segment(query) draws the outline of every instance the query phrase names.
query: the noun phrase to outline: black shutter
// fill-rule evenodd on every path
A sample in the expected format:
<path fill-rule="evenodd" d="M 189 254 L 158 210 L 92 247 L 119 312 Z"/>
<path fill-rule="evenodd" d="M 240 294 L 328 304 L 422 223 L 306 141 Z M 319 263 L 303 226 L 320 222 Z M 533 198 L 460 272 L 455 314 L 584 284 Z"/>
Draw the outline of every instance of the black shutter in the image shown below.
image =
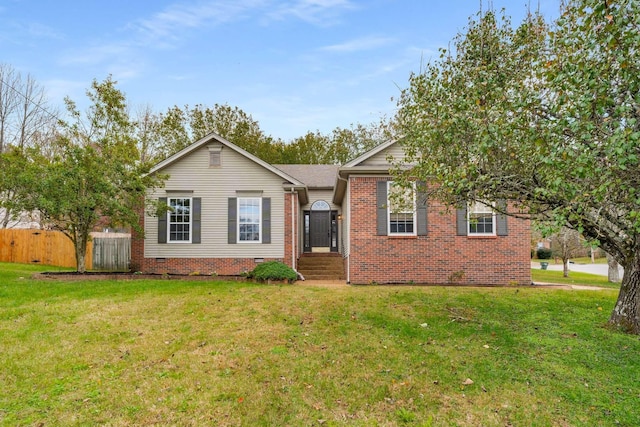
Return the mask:
<path fill-rule="evenodd" d="M 157 240 L 159 244 L 167 243 L 167 215 L 170 213 L 165 209 L 164 212 L 158 215 L 158 233 Z M 165 197 L 158 198 L 159 204 L 167 205 L 167 198 Z"/>
<path fill-rule="evenodd" d="M 466 236 L 468 231 L 467 220 L 467 207 L 459 209 L 456 209 L 456 221 L 457 235 L 462 236 Z"/>
<path fill-rule="evenodd" d="M 387 235 L 387 202 L 387 181 L 377 181 L 376 204 L 376 213 L 377 235 Z"/>
<path fill-rule="evenodd" d="M 192 198 L 192 231 L 191 242 L 195 244 L 201 243 L 201 198 Z"/>
<path fill-rule="evenodd" d="M 427 235 L 427 204 L 426 183 L 421 181 L 417 185 L 416 204 L 417 226 L 417 235 L 422 236 Z"/>
<path fill-rule="evenodd" d="M 228 201 L 228 244 L 237 244 L 237 198 L 229 198 Z"/>
<path fill-rule="evenodd" d="M 262 198 L 262 243 L 267 244 L 271 243 L 271 198 Z"/>
<path fill-rule="evenodd" d="M 496 234 L 499 236 L 504 236 L 508 235 L 507 219 L 507 215 L 503 214 L 497 213 L 496 218 Z M 506 211 L 507 205 L 505 200 L 499 200 L 497 203 L 498 209 L 502 211 Z"/>

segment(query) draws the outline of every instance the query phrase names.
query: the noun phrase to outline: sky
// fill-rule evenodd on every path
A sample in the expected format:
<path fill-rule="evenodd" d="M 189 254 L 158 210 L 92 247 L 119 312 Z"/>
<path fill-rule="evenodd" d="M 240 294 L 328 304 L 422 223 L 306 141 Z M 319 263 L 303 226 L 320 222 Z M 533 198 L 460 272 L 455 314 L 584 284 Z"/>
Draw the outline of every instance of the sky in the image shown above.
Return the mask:
<path fill-rule="evenodd" d="M 52 107 L 63 111 L 63 100 L 66 95 L 82 107 L 88 106 L 85 94 L 94 79 L 101 81 L 111 75 L 126 96 L 133 112 L 149 105 L 155 112 L 162 112 L 173 106 L 227 104 L 241 109 L 258 121 L 265 134 L 288 141 L 316 131 L 327 134 L 337 127 L 345 128 L 358 123 L 367 125 L 395 113 L 397 100 L 412 72 L 420 72 L 421 65 L 437 59 L 439 49 L 448 47 L 454 36 L 465 29 L 469 18 L 482 8 L 505 9 L 514 24 L 520 23 L 529 6 L 550 18 L 557 17 L 560 0 L 185 0 L 112 0 L 107 1 L 33 0 L 0 0 L 0 63 L 8 64 L 24 75 L 29 74 L 45 89 Z"/>

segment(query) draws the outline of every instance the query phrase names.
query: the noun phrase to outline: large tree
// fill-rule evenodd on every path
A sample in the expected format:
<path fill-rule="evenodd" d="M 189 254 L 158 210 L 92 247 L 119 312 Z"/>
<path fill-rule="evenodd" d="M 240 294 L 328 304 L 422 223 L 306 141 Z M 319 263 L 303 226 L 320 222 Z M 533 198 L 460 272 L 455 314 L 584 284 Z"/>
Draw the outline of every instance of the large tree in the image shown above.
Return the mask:
<path fill-rule="evenodd" d="M 407 175 L 438 182 L 433 188 L 433 195 L 452 205 L 478 200 L 489 202 L 504 199 L 515 200 L 517 207 L 509 210 L 508 214 L 568 224 L 612 255 L 625 269 L 618 299 L 609 322 L 635 334 L 640 334 L 640 121 L 640 2 L 636 0 L 570 0 L 563 6 L 560 18 L 549 28 L 539 16 L 530 16 L 514 30 L 507 19 L 500 19 L 491 11 L 470 20 L 468 31 L 454 39 L 454 52 L 445 52 L 422 72 L 411 76 L 409 86 L 401 96 L 399 118 L 410 159 L 418 164 Z"/>
<path fill-rule="evenodd" d="M 143 208 L 147 188 L 158 184 L 157 178 L 147 175 L 148 170 L 145 163 L 140 162 L 132 122 L 129 117 L 125 96 L 116 86 L 116 82 L 109 78 L 102 82 L 94 81 L 87 95 L 92 105 L 83 115 L 71 100 L 66 101 L 71 120 L 63 123 L 62 134 L 58 142 L 60 148 L 59 155 L 43 163 L 33 204 L 37 207 L 46 223 L 52 228 L 62 231 L 74 243 L 78 272 L 84 272 L 87 243 L 95 226 L 105 220 L 117 225 L 137 227 L 139 211 Z"/>

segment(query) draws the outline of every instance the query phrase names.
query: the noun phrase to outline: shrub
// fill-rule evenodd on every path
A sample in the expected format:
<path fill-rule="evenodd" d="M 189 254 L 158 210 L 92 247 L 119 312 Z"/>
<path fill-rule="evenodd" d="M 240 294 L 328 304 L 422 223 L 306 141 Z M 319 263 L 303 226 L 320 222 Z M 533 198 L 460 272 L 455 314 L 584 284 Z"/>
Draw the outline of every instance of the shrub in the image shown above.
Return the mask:
<path fill-rule="evenodd" d="M 552 258 L 553 251 L 551 249 L 542 247 L 538 248 L 536 252 L 537 254 L 538 259 L 548 259 Z"/>
<path fill-rule="evenodd" d="M 249 277 L 259 281 L 278 280 L 287 280 L 291 282 L 297 279 L 297 273 L 292 269 L 283 263 L 276 261 L 268 261 L 260 264 L 253 270 L 249 273 Z"/>

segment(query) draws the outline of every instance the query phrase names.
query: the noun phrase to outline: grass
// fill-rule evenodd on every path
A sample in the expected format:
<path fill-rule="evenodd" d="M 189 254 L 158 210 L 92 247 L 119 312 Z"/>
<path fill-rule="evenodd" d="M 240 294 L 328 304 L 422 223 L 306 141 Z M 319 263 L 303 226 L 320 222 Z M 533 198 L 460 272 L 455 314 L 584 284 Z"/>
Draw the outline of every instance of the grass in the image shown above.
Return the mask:
<path fill-rule="evenodd" d="M 604 327 L 616 297 L 616 291 L 568 291 L 526 287 L 480 288 L 368 286 L 329 289 L 293 285 L 267 286 L 238 283 L 156 280 L 75 282 L 31 280 L 28 276 L 40 268 L 0 263 L 0 383 L 0 425 L 185 425 L 462 426 L 494 426 L 517 425 L 550 426 L 638 425 L 640 418 L 640 393 L 638 386 L 640 340 Z"/>
<path fill-rule="evenodd" d="M 571 262 L 578 264 L 592 264 L 590 257 L 580 257 L 576 258 L 571 258 Z M 562 265 L 562 260 L 560 259 L 556 260 L 552 257 L 551 259 L 545 260 L 540 260 L 536 258 L 534 261 L 538 262 L 543 261 L 547 261 L 551 264 Z M 594 261 L 595 264 L 607 264 L 607 260 L 606 257 L 601 257 L 599 258 L 595 258 Z"/>
<path fill-rule="evenodd" d="M 549 283 L 592 286 L 609 288 L 614 289 L 620 289 L 620 283 L 612 283 L 608 282 L 608 278 L 604 276 L 571 271 L 569 277 L 565 278 L 562 271 L 544 270 L 537 268 L 531 269 L 532 279 L 534 283 L 544 282 Z"/>

